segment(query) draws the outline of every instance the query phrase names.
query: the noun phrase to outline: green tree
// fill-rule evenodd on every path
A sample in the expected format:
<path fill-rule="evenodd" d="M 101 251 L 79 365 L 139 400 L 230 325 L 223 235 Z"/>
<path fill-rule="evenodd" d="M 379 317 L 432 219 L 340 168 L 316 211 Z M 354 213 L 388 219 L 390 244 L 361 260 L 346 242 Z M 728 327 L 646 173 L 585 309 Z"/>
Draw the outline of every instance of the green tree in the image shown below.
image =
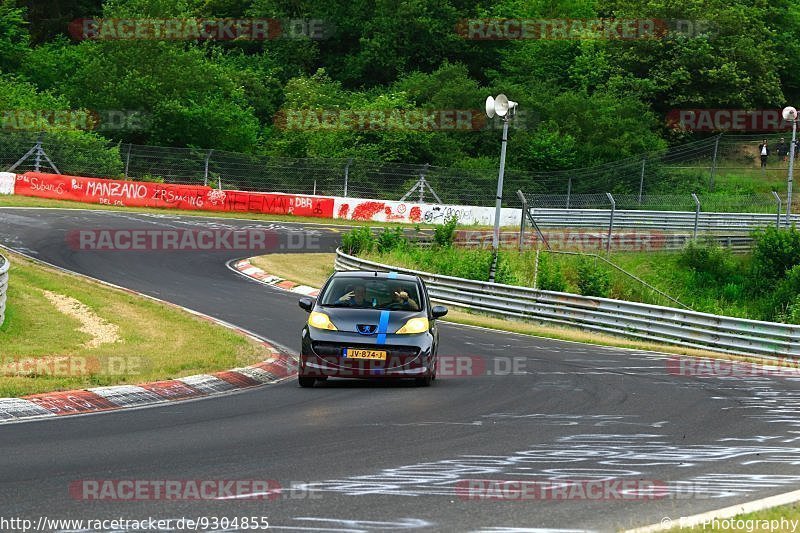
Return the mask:
<path fill-rule="evenodd" d="M 30 39 L 26 21 L 24 17 L 25 11 L 21 8 L 16 8 L 14 0 L 0 0 L 0 71 L 10 73 L 16 71 L 29 50 L 29 43 Z"/>

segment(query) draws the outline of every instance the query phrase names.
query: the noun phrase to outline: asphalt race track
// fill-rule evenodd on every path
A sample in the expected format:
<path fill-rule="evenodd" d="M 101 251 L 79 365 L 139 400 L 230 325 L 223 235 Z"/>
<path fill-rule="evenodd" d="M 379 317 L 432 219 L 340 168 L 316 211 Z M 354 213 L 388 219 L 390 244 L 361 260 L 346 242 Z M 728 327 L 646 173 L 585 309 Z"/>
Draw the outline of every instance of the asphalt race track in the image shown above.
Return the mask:
<path fill-rule="evenodd" d="M 443 531 L 618 530 L 724 507 L 796 489 L 800 484 L 800 385 L 793 377 L 697 378 L 670 374 L 663 355 L 567 343 L 446 324 L 442 326 L 440 355 L 477 356 L 486 364 L 481 375 L 441 378 L 430 389 L 392 383 L 333 381 L 311 389 L 299 389 L 294 380 L 227 396 L 137 410 L 0 425 L 0 498 L 3 516 L 89 519 L 269 516 L 269 527 L 289 531 Z M 78 251 L 66 243 L 70 229 L 123 229 L 269 227 L 287 251 L 333 251 L 340 235 L 327 226 L 91 211 L 0 209 L 0 243 L 63 267 L 146 293 L 231 322 L 296 351 L 305 314 L 297 305 L 298 296 L 242 278 L 227 268 L 226 261 L 250 255 L 245 252 Z M 207 480 L 274 480 L 284 487 L 296 487 L 267 500 L 233 499 L 218 501 L 86 501 L 70 498 L 69 483 L 84 479 Z M 668 491 L 667 497 L 531 499 L 524 501 L 476 500 L 458 492 L 459 481 L 474 479 L 548 481 L 620 479 L 657 483 Z M 524 372 L 503 372 L 512 358 Z"/>

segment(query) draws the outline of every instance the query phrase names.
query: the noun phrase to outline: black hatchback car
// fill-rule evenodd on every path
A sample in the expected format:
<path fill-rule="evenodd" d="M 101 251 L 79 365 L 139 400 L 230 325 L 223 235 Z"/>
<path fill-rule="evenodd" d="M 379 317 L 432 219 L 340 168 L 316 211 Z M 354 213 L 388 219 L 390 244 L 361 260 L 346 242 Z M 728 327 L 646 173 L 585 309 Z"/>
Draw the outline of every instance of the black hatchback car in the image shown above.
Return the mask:
<path fill-rule="evenodd" d="M 324 380 L 330 377 L 357 378 L 415 378 L 417 385 L 428 386 L 436 378 L 438 333 L 436 320 L 448 313 L 444 306 L 431 306 L 426 287 L 420 277 L 392 272 L 347 271 L 334 273 L 325 283 L 316 301 L 310 298 L 300 299 L 299 306 L 310 313 L 303 331 L 298 376 L 300 387 L 311 387 L 318 380 Z"/>

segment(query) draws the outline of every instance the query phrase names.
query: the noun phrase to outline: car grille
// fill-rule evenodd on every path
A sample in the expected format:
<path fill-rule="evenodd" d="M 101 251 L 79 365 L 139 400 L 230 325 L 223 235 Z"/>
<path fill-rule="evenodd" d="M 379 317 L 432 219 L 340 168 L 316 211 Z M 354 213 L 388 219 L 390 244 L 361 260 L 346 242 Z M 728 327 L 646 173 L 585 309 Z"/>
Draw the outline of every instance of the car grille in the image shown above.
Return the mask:
<path fill-rule="evenodd" d="M 314 342 L 311 347 L 317 355 L 324 357 L 337 357 L 341 356 L 343 348 L 359 348 L 375 350 L 386 350 L 388 358 L 415 358 L 419 353 L 419 348 L 411 346 L 396 346 L 368 344 L 349 343 L 345 344 L 322 342 Z"/>

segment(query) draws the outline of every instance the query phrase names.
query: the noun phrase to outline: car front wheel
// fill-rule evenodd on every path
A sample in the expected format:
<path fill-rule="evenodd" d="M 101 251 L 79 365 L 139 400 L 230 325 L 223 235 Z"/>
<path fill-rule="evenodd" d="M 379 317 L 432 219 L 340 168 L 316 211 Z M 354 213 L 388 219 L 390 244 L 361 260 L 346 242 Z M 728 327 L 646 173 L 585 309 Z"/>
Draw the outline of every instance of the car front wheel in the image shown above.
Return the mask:
<path fill-rule="evenodd" d="M 415 378 L 415 382 L 417 386 L 424 387 L 430 386 L 434 378 L 433 373 L 434 372 L 430 372 L 423 377 Z"/>
<path fill-rule="evenodd" d="M 301 388 L 302 387 L 306 388 L 310 387 L 314 387 L 313 386 L 316 380 L 316 378 L 312 377 L 299 375 L 298 378 L 298 382 Z"/>

